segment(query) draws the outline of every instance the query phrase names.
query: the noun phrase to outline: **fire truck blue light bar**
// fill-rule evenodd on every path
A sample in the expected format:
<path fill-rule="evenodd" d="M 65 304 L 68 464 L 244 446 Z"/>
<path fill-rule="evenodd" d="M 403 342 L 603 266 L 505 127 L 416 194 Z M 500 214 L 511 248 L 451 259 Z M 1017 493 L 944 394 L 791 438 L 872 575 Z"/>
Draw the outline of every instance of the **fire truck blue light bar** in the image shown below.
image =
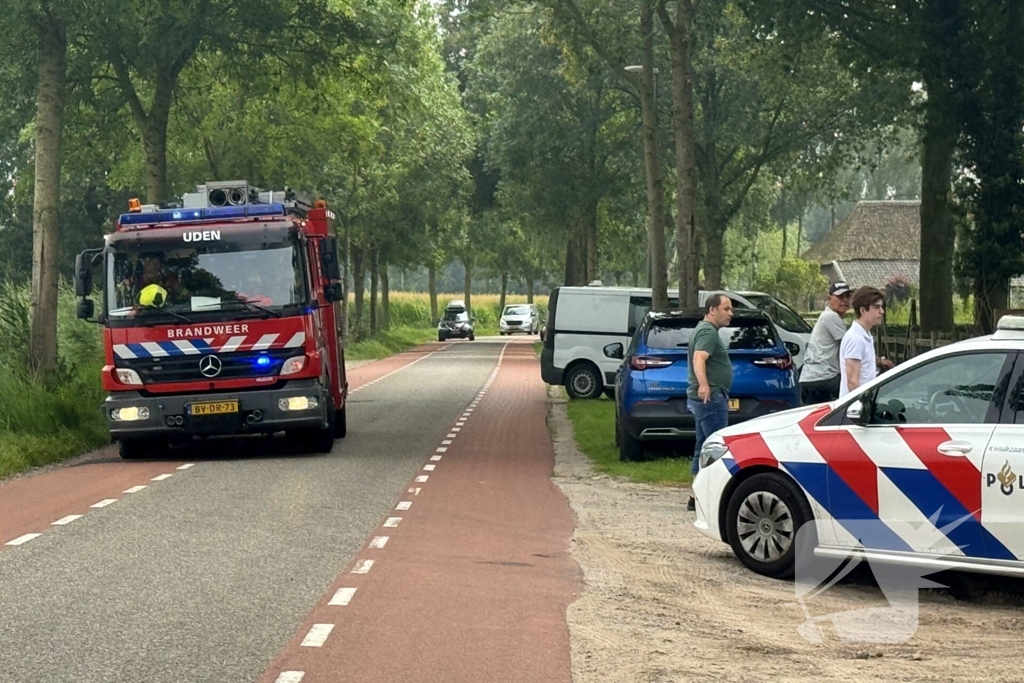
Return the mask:
<path fill-rule="evenodd" d="M 121 214 L 118 223 L 123 226 L 148 226 L 160 224 L 176 224 L 236 218 L 285 215 L 285 206 L 280 203 L 258 204 L 242 206 L 218 207 L 185 209 L 167 209 L 146 213 L 131 213 Z"/>

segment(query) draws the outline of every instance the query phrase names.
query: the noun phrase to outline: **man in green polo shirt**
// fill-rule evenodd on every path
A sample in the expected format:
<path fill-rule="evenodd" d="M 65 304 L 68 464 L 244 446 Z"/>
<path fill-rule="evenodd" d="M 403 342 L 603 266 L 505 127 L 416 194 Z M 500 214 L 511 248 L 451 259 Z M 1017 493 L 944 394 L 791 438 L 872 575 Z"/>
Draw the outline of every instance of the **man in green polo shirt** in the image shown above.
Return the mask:
<path fill-rule="evenodd" d="M 699 468 L 699 454 L 706 439 L 715 432 L 728 426 L 728 399 L 733 379 L 733 370 L 728 351 L 719 334 L 720 329 L 729 325 L 733 316 L 733 308 L 731 300 L 723 294 L 718 293 L 710 295 L 704 305 L 705 317 L 695 328 L 688 343 L 688 371 L 687 406 L 694 417 L 696 433 L 696 445 L 690 469 L 695 476 Z M 688 507 L 691 511 L 695 509 L 695 501 L 691 496 Z"/>

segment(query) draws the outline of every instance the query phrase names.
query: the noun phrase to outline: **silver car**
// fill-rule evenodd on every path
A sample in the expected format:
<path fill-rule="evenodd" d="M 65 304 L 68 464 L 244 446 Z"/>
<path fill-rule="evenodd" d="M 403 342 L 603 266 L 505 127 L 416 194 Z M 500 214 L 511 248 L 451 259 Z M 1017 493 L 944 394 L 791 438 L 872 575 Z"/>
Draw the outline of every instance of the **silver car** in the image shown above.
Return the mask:
<path fill-rule="evenodd" d="M 531 335 L 539 332 L 540 325 L 539 312 L 535 304 L 510 304 L 505 307 L 499 321 L 499 335 L 510 335 L 518 332 Z"/>

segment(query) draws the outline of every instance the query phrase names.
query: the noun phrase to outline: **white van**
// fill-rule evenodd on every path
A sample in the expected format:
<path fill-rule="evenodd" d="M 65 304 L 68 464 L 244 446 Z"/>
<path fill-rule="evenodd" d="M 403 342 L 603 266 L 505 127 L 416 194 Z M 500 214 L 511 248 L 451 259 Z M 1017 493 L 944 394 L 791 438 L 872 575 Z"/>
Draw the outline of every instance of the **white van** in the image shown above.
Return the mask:
<path fill-rule="evenodd" d="M 615 373 L 622 361 L 606 357 L 603 352 L 605 346 L 617 342 L 626 347 L 652 305 L 652 289 L 646 288 L 591 286 L 556 287 L 549 296 L 547 324 L 541 358 L 542 379 L 549 385 L 564 385 L 569 396 L 576 399 L 594 399 L 603 392 L 613 397 Z M 811 329 L 793 310 L 770 295 L 755 292 L 743 293 L 720 290 L 732 300 L 735 307 L 762 309 L 772 318 L 780 337 L 793 357 L 795 366 L 800 367 Z M 781 325 L 766 306 L 778 310 L 783 309 L 800 322 L 786 318 L 786 326 Z M 669 308 L 679 308 L 678 290 L 668 290 Z M 712 291 L 700 291 L 699 301 L 702 306 Z M 754 296 L 750 300 L 745 294 Z"/>

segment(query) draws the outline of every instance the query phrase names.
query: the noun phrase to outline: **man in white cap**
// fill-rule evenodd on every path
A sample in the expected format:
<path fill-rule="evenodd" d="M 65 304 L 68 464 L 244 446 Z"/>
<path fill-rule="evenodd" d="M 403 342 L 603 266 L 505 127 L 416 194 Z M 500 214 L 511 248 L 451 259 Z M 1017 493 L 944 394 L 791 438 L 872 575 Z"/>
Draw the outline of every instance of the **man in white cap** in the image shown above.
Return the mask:
<path fill-rule="evenodd" d="M 841 369 L 839 362 L 839 352 L 841 342 L 848 329 L 843 317 L 850 308 L 852 295 L 852 291 L 846 282 L 839 281 L 831 284 L 829 291 L 829 303 L 819 316 L 812 331 L 800 375 L 801 398 L 804 405 L 808 405 L 833 401 L 840 396 Z"/>

